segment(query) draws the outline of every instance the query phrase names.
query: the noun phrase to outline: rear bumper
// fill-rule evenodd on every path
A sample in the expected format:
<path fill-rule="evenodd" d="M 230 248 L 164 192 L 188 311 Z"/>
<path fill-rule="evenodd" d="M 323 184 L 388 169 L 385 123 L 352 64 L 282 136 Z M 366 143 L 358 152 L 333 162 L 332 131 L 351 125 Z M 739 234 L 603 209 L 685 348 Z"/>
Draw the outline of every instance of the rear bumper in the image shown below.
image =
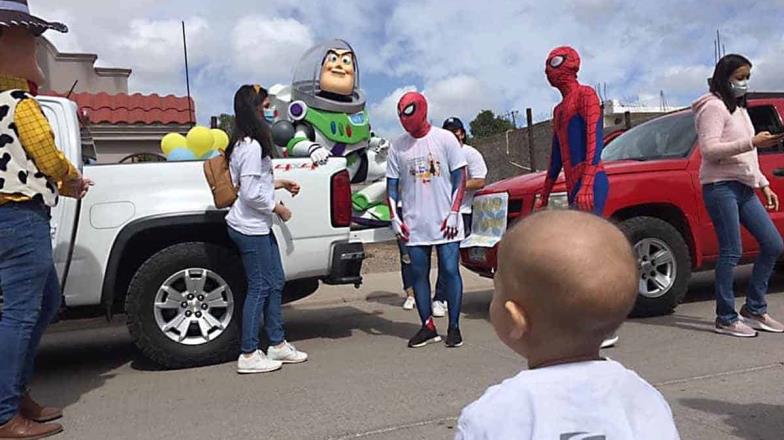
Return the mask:
<path fill-rule="evenodd" d="M 365 255 L 362 243 L 355 243 L 343 242 L 338 243 L 333 246 L 331 265 L 329 275 L 322 281 L 326 284 L 331 285 L 341 285 L 352 284 L 358 287 L 362 282 L 362 277 L 361 273 L 362 265 Z"/>

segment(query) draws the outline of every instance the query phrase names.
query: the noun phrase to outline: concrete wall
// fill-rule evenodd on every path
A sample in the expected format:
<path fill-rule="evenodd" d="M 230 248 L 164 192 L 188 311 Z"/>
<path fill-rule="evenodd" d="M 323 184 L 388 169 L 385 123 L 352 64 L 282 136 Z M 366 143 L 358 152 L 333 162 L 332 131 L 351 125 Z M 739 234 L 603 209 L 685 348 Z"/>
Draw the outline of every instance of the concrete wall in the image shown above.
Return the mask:
<path fill-rule="evenodd" d="M 96 150 L 98 154 L 98 163 L 102 164 L 117 163 L 121 160 L 130 155 L 140 153 L 152 153 L 161 154 L 160 147 L 160 141 L 98 141 L 96 144 Z"/>
<path fill-rule="evenodd" d="M 46 38 L 39 38 L 37 44 L 37 54 L 38 60 L 47 78 L 47 83 L 42 86 L 42 92 L 55 92 L 63 94 L 71 90 L 74 81 L 78 81 L 73 92 L 83 92 L 96 93 L 105 92 L 109 94 L 128 93 L 128 78 L 131 73 L 130 69 L 107 68 L 94 66 L 98 56 L 94 54 L 74 54 L 60 53 Z"/>
<path fill-rule="evenodd" d="M 475 140 L 473 145 L 482 153 L 488 166 L 488 182 L 491 183 L 521 174 L 529 173 L 531 169 L 540 170 L 546 169 L 549 164 L 550 153 L 552 142 L 552 129 L 550 120 L 533 125 L 532 129 L 534 134 L 533 151 L 533 168 L 531 164 L 530 148 L 528 140 L 528 129 L 524 128 L 510 131 L 506 133 Z"/>
<path fill-rule="evenodd" d="M 488 183 L 494 182 L 522 174 L 529 173 L 531 168 L 538 171 L 545 171 L 549 166 L 550 157 L 552 146 L 552 121 L 546 121 L 532 125 L 534 135 L 533 150 L 533 167 L 531 167 L 530 160 L 528 136 L 528 127 L 510 131 L 505 134 L 475 140 L 473 145 L 482 153 L 488 166 Z M 661 115 L 660 114 L 631 114 L 632 126 L 641 124 Z M 617 125 L 604 128 L 605 135 L 625 127 L 624 125 Z"/>
<path fill-rule="evenodd" d="M 98 163 L 116 163 L 130 155 L 140 153 L 152 153 L 161 154 L 160 145 L 161 138 L 170 132 L 187 133 L 189 126 L 171 125 L 148 125 L 136 124 L 132 125 L 124 124 L 113 125 L 105 124 L 94 124 L 89 127 L 89 135 L 94 144 L 97 155 Z"/>

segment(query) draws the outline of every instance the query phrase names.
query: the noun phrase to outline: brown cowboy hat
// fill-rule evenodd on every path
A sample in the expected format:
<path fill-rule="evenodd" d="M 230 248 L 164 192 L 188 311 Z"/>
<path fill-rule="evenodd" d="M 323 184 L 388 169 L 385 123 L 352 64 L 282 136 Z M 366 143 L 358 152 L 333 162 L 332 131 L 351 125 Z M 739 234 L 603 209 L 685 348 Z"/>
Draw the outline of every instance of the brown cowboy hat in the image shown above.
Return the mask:
<path fill-rule="evenodd" d="M 64 33 L 68 32 L 68 27 L 62 23 L 54 22 L 48 22 L 40 18 L 30 15 L 27 0 L 0 0 L 0 30 L 4 27 L 21 26 L 27 28 L 36 36 L 40 35 L 45 31 L 49 29 L 55 30 Z"/>

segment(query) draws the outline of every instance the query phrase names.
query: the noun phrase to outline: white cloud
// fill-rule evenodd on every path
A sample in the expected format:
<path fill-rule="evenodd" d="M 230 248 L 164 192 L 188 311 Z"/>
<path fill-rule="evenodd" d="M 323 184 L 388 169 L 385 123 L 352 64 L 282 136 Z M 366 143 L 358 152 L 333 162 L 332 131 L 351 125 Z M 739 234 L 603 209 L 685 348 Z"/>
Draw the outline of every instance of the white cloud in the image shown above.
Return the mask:
<path fill-rule="evenodd" d="M 544 2 L 533 0 L 422 0 L 415 2 L 370 2 L 363 0 L 268 0 L 223 0 L 100 2 L 93 0 L 31 0 L 33 11 L 44 18 L 66 22 L 72 30 L 68 35 L 48 34 L 60 50 L 97 52 L 100 64 L 134 69 L 131 86 L 137 90 L 184 94 L 179 19 L 185 14 L 189 25 L 189 52 L 193 69 L 193 92 L 202 122 L 211 114 L 230 110 L 231 95 L 238 84 L 253 81 L 266 84 L 290 80 L 291 69 L 310 43 L 336 37 L 344 38 L 357 49 L 364 87 L 374 96 L 385 96 L 381 102 L 370 102 L 371 117 L 377 129 L 399 130 L 392 97 L 407 84 L 414 84 L 431 96 L 434 118 L 455 112 L 468 121 L 483 106 L 501 112 L 532 107 L 535 115 L 548 115 L 561 96 L 545 82 L 544 59 L 551 48 L 568 43 L 580 51 L 584 62 L 579 79 L 587 84 L 607 83 L 610 98 L 655 97 L 663 89 L 671 104 L 684 104 L 706 91 L 705 79 L 713 68 L 712 42 L 719 25 L 728 51 L 743 53 L 754 61 L 752 89 L 781 90 L 784 70 L 783 0 L 739 3 L 728 0 L 717 0 L 708 7 L 698 0 L 662 0 L 658 2 L 625 2 L 621 0 L 569 0 Z"/>
<path fill-rule="evenodd" d="M 681 66 L 669 66 L 663 71 L 648 80 L 644 88 L 650 92 L 655 90 L 656 87 L 668 94 L 676 96 L 692 93 L 694 91 L 703 91 L 707 86 L 707 80 L 712 74 L 712 68 L 704 65 L 697 65 Z"/>
<path fill-rule="evenodd" d="M 129 66 L 134 71 L 130 79 L 129 88 L 150 92 L 173 90 L 182 91 L 185 85 L 184 70 L 184 58 L 181 22 L 176 20 L 159 20 L 137 19 L 129 23 L 128 33 L 109 41 L 106 54 L 101 63 L 124 67 Z M 192 67 L 206 62 L 209 54 L 207 49 L 212 37 L 211 29 L 203 18 L 196 17 L 186 20 L 189 55 L 189 62 Z"/>
<path fill-rule="evenodd" d="M 402 132 L 397 113 L 397 104 L 402 96 L 407 92 L 417 90 L 416 86 L 412 85 L 407 85 L 396 89 L 380 101 L 375 103 L 371 103 L 368 110 L 370 120 L 373 130 L 380 135 L 392 139 L 398 134 Z"/>
<path fill-rule="evenodd" d="M 784 57 L 781 56 L 784 52 L 784 34 L 779 41 L 771 43 L 772 49 L 752 60 L 754 65 L 752 78 L 750 86 L 752 90 L 765 91 L 781 90 L 784 89 Z"/>
<path fill-rule="evenodd" d="M 257 82 L 264 83 L 275 81 L 290 80 L 292 70 L 304 52 L 314 44 L 312 32 L 306 25 L 294 19 L 288 19 L 260 16 L 242 18 L 233 31 L 232 40 L 233 62 L 227 68 L 235 70 L 237 74 L 247 77 L 255 77 Z"/>
<path fill-rule="evenodd" d="M 426 87 L 424 92 L 429 101 L 430 118 L 434 125 L 440 126 L 447 117 L 457 116 L 467 125 L 476 115 L 480 110 L 489 109 L 499 112 L 498 101 L 489 91 L 485 84 L 480 80 L 474 77 L 466 75 L 458 75 L 434 83 Z"/>
<path fill-rule="evenodd" d="M 428 100 L 428 117 L 432 124 L 440 126 L 447 117 L 458 116 L 467 126 L 480 110 L 487 109 L 497 110 L 498 102 L 487 91 L 487 87 L 480 79 L 467 75 L 457 75 L 426 85 L 422 92 Z M 402 95 L 408 91 L 417 90 L 415 86 L 410 85 L 396 89 L 379 102 L 372 104 L 369 110 L 371 121 L 375 130 L 386 137 L 393 138 L 402 131 L 397 114 L 397 104 Z"/>

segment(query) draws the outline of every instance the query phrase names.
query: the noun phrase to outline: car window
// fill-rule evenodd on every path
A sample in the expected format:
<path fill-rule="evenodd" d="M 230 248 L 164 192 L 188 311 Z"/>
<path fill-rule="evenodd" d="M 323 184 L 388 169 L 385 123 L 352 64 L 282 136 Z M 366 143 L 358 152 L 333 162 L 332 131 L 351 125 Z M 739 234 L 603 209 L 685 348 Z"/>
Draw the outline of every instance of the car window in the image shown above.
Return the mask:
<path fill-rule="evenodd" d="M 777 133 L 782 131 L 782 123 L 779 115 L 777 111 L 773 106 L 767 105 L 762 105 L 760 106 L 752 107 L 748 108 L 748 112 L 756 133 L 764 131 L 768 131 L 772 133 Z M 782 145 L 780 144 L 775 148 L 758 149 L 758 154 L 782 153 Z"/>
<path fill-rule="evenodd" d="M 88 128 L 80 123 L 80 130 L 82 153 L 82 158 L 85 165 L 89 165 L 97 163 L 97 153 L 95 144 L 90 132 Z"/>
<path fill-rule="evenodd" d="M 603 151 L 602 160 L 606 161 L 623 160 L 648 160 L 668 158 L 679 158 L 687 156 L 696 142 L 697 138 L 692 112 L 682 112 L 652 120 L 629 130 L 612 141 Z"/>

